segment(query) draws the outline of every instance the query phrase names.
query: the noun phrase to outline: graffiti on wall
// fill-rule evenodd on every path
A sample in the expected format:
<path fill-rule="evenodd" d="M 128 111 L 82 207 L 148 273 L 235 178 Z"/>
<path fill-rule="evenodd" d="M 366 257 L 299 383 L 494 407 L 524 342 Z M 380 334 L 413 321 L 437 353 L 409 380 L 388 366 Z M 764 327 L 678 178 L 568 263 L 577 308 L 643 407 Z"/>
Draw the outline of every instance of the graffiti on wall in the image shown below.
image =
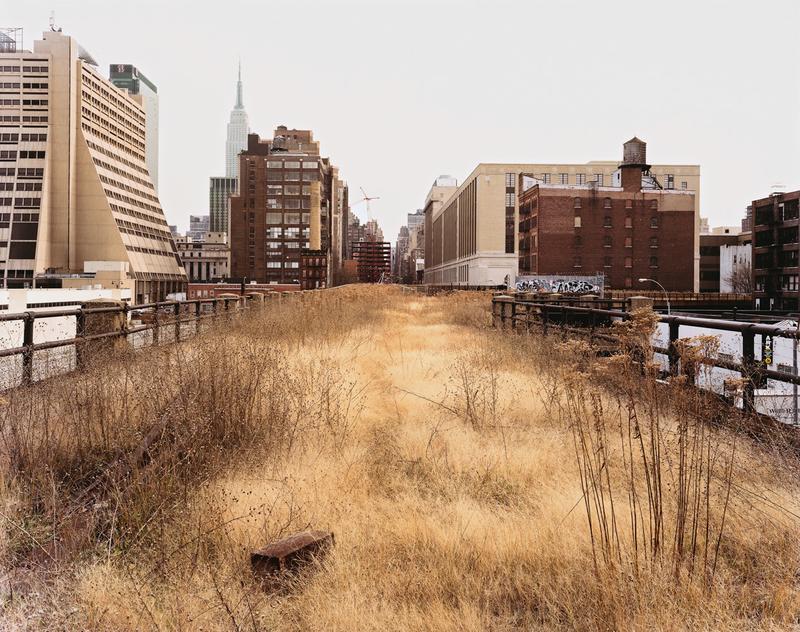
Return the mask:
<path fill-rule="evenodd" d="M 523 276 L 517 277 L 515 287 L 518 292 L 570 294 L 574 295 L 595 294 L 602 294 L 603 290 L 604 280 L 602 276 L 579 276 L 557 275 L 539 275 L 535 276 Z"/>

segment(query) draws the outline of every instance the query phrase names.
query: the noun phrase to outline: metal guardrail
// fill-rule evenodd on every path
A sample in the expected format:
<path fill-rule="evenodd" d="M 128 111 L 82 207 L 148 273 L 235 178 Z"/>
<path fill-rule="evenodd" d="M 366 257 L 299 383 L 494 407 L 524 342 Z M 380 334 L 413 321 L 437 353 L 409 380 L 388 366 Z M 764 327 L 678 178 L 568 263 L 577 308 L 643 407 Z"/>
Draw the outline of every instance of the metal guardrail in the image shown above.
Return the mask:
<path fill-rule="evenodd" d="M 800 385 L 800 375 L 768 369 L 762 362 L 755 360 L 755 335 L 800 339 L 800 332 L 786 329 L 774 324 L 704 319 L 696 317 L 677 315 L 660 315 L 659 322 L 667 324 L 669 331 L 669 343 L 666 348 L 654 347 L 654 352 L 667 355 L 668 361 L 668 375 L 678 376 L 682 370 L 677 344 L 680 325 L 703 329 L 741 333 L 742 339 L 742 363 L 737 363 L 718 358 L 703 359 L 704 364 L 740 373 L 744 382 L 742 401 L 745 412 L 755 412 L 755 390 L 768 378 L 783 383 Z M 579 305 L 574 301 L 549 301 L 521 300 L 511 296 L 499 295 L 492 298 L 492 313 L 493 325 L 503 329 L 531 331 L 536 326 L 545 334 L 555 330 L 563 335 L 572 334 L 619 344 L 619 337 L 614 335 L 611 325 L 614 320 L 626 321 L 632 317 L 630 311 Z M 597 300 L 602 304 L 609 301 Z"/>
<path fill-rule="evenodd" d="M 0 358 L 22 355 L 22 369 L 21 384 L 25 387 L 33 382 L 34 352 L 72 346 L 78 347 L 89 342 L 110 338 L 124 338 L 143 331 L 153 330 L 152 345 L 159 345 L 160 331 L 167 327 L 174 327 L 174 342 L 181 342 L 181 326 L 187 323 L 198 323 L 203 320 L 231 314 L 232 306 L 238 309 L 249 309 L 252 304 L 253 295 L 235 297 L 207 298 L 182 301 L 166 301 L 135 305 L 66 309 L 47 311 L 33 311 L 0 314 L 0 322 L 23 322 L 23 339 L 22 346 L 0 349 Z M 34 326 L 37 321 L 64 317 L 76 317 L 76 335 L 71 338 L 34 343 Z M 121 328 L 104 333 L 86 334 L 86 317 L 99 314 L 119 314 L 123 316 Z M 133 312 L 141 312 L 152 316 L 152 322 L 130 327 L 130 316 Z M 81 356 L 77 355 L 76 364 L 80 367 Z M 210 312 L 202 308 L 211 305 Z"/>

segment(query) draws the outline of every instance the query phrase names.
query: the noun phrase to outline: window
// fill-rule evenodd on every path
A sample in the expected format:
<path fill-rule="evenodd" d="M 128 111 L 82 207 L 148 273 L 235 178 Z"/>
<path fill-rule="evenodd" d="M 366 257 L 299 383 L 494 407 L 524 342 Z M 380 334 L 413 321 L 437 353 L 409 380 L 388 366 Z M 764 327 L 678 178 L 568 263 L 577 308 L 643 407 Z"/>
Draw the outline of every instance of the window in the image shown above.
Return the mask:
<path fill-rule="evenodd" d="M 649 260 L 649 264 L 651 268 L 657 268 L 658 266 L 658 257 L 654 256 L 651 256 Z"/>
<path fill-rule="evenodd" d="M 269 209 L 280 209 L 281 207 L 279 200 L 276 198 L 267 198 L 266 203 L 266 208 Z"/>
<path fill-rule="evenodd" d="M 574 258 L 573 267 L 581 267 L 582 265 L 582 263 L 581 256 L 575 256 Z"/>
<path fill-rule="evenodd" d="M 284 209 L 300 209 L 300 199 L 284 199 Z"/>
<path fill-rule="evenodd" d="M 576 184 L 579 185 L 584 185 L 585 183 L 585 174 L 579 173 L 580 174 L 576 174 Z"/>
<path fill-rule="evenodd" d="M 513 193 L 506 193 L 505 196 L 505 204 L 506 208 L 513 208 L 515 205 L 515 197 Z"/>
<path fill-rule="evenodd" d="M 269 249 L 280 249 L 282 245 L 282 242 L 278 241 L 269 241 L 271 242 L 267 242 L 266 247 Z"/>
<path fill-rule="evenodd" d="M 633 227 L 632 218 L 631 216 L 626 216 L 625 219 L 625 228 L 631 228 Z"/>
<path fill-rule="evenodd" d="M 609 248 L 612 247 L 612 237 L 608 235 L 604 237 L 604 241 L 603 244 L 605 248 Z"/>
<path fill-rule="evenodd" d="M 796 291 L 798 288 L 798 275 L 782 275 L 781 286 L 782 290 Z"/>
<path fill-rule="evenodd" d="M 611 228 L 612 226 L 612 221 L 610 216 L 605 216 L 603 222 L 603 227 L 606 228 Z"/>
<path fill-rule="evenodd" d="M 603 174 L 595 174 L 595 182 L 596 182 L 598 186 L 603 186 Z"/>
<path fill-rule="evenodd" d="M 630 277 L 626 277 L 625 280 L 625 287 L 627 288 L 631 288 L 632 286 L 632 278 Z"/>
<path fill-rule="evenodd" d="M 300 191 L 301 189 L 300 185 L 286 185 L 284 188 L 284 195 L 300 195 Z"/>
<path fill-rule="evenodd" d="M 625 237 L 625 243 L 624 241 L 625 248 L 632 248 L 632 237 L 628 236 Z"/>
<path fill-rule="evenodd" d="M 582 236 L 580 235 L 575 235 L 574 240 L 574 245 L 580 247 L 578 246 L 582 246 Z"/>
<path fill-rule="evenodd" d="M 285 267 L 289 269 L 298 269 L 299 267 L 299 262 L 297 261 L 287 261 Z"/>
<path fill-rule="evenodd" d="M 267 212 L 266 215 L 266 224 L 282 224 L 282 213 L 271 213 Z"/>
<path fill-rule="evenodd" d="M 650 227 L 653 228 L 658 228 L 659 224 L 657 216 L 652 216 L 650 222 Z"/>
<path fill-rule="evenodd" d="M 284 176 L 286 181 L 300 181 L 300 173 L 298 172 L 285 172 Z"/>
<path fill-rule="evenodd" d="M 300 169 L 301 165 L 299 161 L 285 161 L 284 166 L 284 168 L 289 169 Z"/>
<path fill-rule="evenodd" d="M 281 262 L 279 261 L 270 261 L 266 262 L 266 267 L 272 269 L 277 269 L 281 268 Z"/>
<path fill-rule="evenodd" d="M 507 173 L 505 176 L 505 184 L 506 188 L 515 188 L 515 174 L 513 173 Z"/>
<path fill-rule="evenodd" d="M 278 227 L 271 227 L 267 229 L 267 237 L 272 239 L 276 238 L 280 238 L 282 235 L 282 229 Z M 276 222 L 279 223 L 281 222 Z"/>
<path fill-rule="evenodd" d="M 543 178 L 544 184 L 550 184 L 551 182 L 551 174 L 547 173 L 545 173 L 544 175 L 543 173 Z"/>
<path fill-rule="evenodd" d="M 285 213 L 285 219 L 284 224 L 300 224 L 300 213 Z"/>
<path fill-rule="evenodd" d="M 305 182 L 309 182 L 318 180 L 318 173 L 316 172 L 303 172 L 302 175 L 302 180 Z"/>
<path fill-rule="evenodd" d="M 267 161 L 266 166 L 270 169 L 278 169 L 283 168 L 283 162 L 281 161 Z"/>
<path fill-rule="evenodd" d="M 282 195 L 283 193 L 283 187 L 280 185 L 267 185 L 267 194 L 270 195 Z"/>
<path fill-rule="evenodd" d="M 656 237 L 651 237 L 650 240 L 650 247 L 653 248 L 657 248 L 659 244 L 658 243 L 658 238 Z"/>
<path fill-rule="evenodd" d="M 667 174 L 666 177 L 666 189 L 671 190 L 675 188 L 675 181 L 674 174 Z"/>
<path fill-rule="evenodd" d="M 657 210 L 658 208 L 658 200 L 654 199 L 650 201 L 650 208 L 654 210 Z"/>
<path fill-rule="evenodd" d="M 685 181 L 681 181 L 681 189 L 683 190 L 687 190 L 688 188 L 688 182 L 684 180 Z"/>
<path fill-rule="evenodd" d="M 574 221 L 574 227 L 576 228 L 580 228 L 581 226 L 581 217 L 579 216 L 575 216 Z"/>
<path fill-rule="evenodd" d="M 581 208 L 581 200 L 579 197 L 575 197 L 577 198 L 574 198 L 574 208 L 578 209 Z"/>
<path fill-rule="evenodd" d="M 568 185 L 569 183 L 569 175 L 566 173 L 561 173 L 560 176 L 560 184 L 564 185 Z"/>
<path fill-rule="evenodd" d="M 606 197 L 604 200 L 604 208 L 607 209 L 611 209 L 612 207 L 612 202 L 611 198 Z"/>
<path fill-rule="evenodd" d="M 624 264 L 625 268 L 632 268 L 632 257 L 625 257 Z"/>
<path fill-rule="evenodd" d="M 633 207 L 633 200 L 629 199 L 626 199 L 625 202 L 625 208 L 628 209 L 632 209 Z"/>
<path fill-rule="evenodd" d="M 612 257 L 610 256 L 605 256 L 604 259 L 604 267 L 609 268 L 612 266 Z"/>

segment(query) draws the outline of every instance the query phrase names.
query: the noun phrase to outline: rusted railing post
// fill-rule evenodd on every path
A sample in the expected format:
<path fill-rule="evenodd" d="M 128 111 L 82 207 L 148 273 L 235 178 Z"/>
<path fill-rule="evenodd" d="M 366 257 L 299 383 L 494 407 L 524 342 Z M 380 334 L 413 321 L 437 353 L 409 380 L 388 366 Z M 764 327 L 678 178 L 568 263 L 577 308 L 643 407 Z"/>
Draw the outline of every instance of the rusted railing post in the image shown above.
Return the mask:
<path fill-rule="evenodd" d="M 153 333 L 152 338 L 152 342 L 153 346 L 158 346 L 160 341 L 160 332 L 159 311 L 157 303 L 154 309 L 154 318 L 152 331 Z"/>
<path fill-rule="evenodd" d="M 742 331 L 742 377 L 744 378 L 743 395 L 743 411 L 750 413 L 755 412 L 755 382 L 757 370 L 755 359 L 755 334 L 749 329 Z"/>
<path fill-rule="evenodd" d="M 197 300 L 194 304 L 194 312 L 195 330 L 195 334 L 200 333 L 200 325 L 202 309 L 202 304 L 200 300 Z"/>
<path fill-rule="evenodd" d="M 680 360 L 677 346 L 677 342 L 679 338 L 679 323 L 671 321 L 668 323 L 669 333 L 668 353 L 669 371 L 670 376 L 677 376 L 679 373 L 679 362 Z"/>
<path fill-rule="evenodd" d="M 181 304 L 176 301 L 173 307 L 173 310 L 175 322 L 175 342 L 180 342 L 181 338 Z"/>
<path fill-rule="evenodd" d="M 22 384 L 25 386 L 32 384 L 33 370 L 33 342 L 34 326 L 35 320 L 32 312 L 25 312 L 23 322 L 23 344 L 24 350 L 22 356 Z"/>

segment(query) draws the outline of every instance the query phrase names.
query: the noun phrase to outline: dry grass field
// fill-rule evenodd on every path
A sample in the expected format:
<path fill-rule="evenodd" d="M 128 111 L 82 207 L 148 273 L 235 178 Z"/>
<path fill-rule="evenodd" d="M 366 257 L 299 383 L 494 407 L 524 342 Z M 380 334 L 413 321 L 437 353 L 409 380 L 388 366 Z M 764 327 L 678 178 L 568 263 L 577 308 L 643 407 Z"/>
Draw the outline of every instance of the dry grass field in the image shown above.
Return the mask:
<path fill-rule="evenodd" d="M 489 329 L 489 296 L 473 294 L 427 297 L 386 287 L 345 287 L 304 305 L 281 305 L 211 329 L 188 342 L 109 359 L 82 373 L 7 394 L 0 407 L 0 628 L 43 630 L 323 630 L 788 630 L 800 627 L 800 490 L 797 461 L 778 443 L 759 443 L 701 420 L 703 403 L 679 385 L 663 390 L 624 357 L 600 361 L 581 344 L 534 336 L 512 336 Z M 256 582 L 249 568 L 249 551 L 306 527 L 334 531 L 336 546 L 307 572 L 266 588 Z M 624 332 L 633 358 L 649 327 L 645 316 Z M 703 353 L 706 341 L 688 352 Z"/>

